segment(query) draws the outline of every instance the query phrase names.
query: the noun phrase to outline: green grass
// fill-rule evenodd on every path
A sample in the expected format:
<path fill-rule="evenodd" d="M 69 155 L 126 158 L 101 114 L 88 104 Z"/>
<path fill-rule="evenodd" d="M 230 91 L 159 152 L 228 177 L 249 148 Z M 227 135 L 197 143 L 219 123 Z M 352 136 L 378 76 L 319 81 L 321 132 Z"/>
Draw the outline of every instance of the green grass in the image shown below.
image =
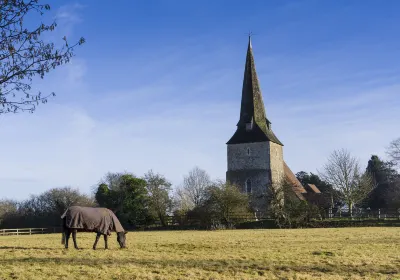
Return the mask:
<path fill-rule="evenodd" d="M 104 242 L 100 239 L 97 252 L 91 249 L 96 234 L 78 233 L 78 245 L 83 249 L 78 251 L 72 248 L 65 250 L 61 244 L 61 234 L 0 237 L 0 279 L 186 279 L 400 279 L 400 228 L 344 228 L 340 229 L 253 230 L 199 231 L 129 232 L 128 237 L 128 249 L 118 249 L 115 233 L 111 237 L 109 243 L 110 250 L 104 250 Z"/>

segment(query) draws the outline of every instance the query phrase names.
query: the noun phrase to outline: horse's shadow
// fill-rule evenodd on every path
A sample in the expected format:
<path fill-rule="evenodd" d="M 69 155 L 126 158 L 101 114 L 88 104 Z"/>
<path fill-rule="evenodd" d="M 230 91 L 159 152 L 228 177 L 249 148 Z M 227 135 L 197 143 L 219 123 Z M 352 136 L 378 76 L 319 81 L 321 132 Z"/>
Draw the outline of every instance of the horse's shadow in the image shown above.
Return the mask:
<path fill-rule="evenodd" d="M 60 248 L 55 248 L 37 247 L 30 247 L 12 246 L 0 246 L 0 250 L 59 250 L 57 249 L 66 250 L 73 250 L 77 251 L 88 250 L 94 250 L 91 248 L 82 248 L 76 249 L 72 247 L 68 248 L 70 249 L 65 249 L 64 247 Z M 96 251 L 105 250 L 111 251 L 110 250 L 112 249 L 96 248 Z"/>

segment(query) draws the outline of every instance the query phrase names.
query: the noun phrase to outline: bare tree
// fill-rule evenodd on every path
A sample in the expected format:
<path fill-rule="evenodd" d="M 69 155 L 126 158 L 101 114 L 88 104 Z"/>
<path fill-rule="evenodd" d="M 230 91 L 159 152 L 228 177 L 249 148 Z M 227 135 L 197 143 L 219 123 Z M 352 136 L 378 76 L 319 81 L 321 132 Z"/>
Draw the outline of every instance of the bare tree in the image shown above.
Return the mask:
<path fill-rule="evenodd" d="M 18 210 L 18 202 L 14 200 L 2 199 L 4 200 L 0 200 L 0 226 L 2 223 L 3 219 L 7 218 L 7 215 L 13 214 L 17 212 Z"/>
<path fill-rule="evenodd" d="M 73 54 L 74 47 L 85 42 L 83 38 L 73 45 L 69 45 L 65 36 L 63 48 L 55 49 L 54 43 L 46 42 L 40 36 L 54 30 L 57 25 L 55 21 L 49 25 L 40 22 L 35 27 L 31 28 L 33 21 L 40 18 L 35 18 L 35 12 L 40 16 L 50 9 L 49 4 L 40 4 L 38 0 L 2 0 L 0 3 L 0 25 L 1 29 L 0 36 L 0 114 L 22 112 L 26 111 L 33 112 L 39 103 L 46 103 L 48 97 L 55 94 L 53 93 L 43 97 L 41 92 L 35 93 L 31 93 L 31 83 L 34 76 L 38 76 L 43 78 L 46 73 L 65 63 L 68 63 Z"/>
<path fill-rule="evenodd" d="M 400 164 L 400 137 L 392 141 L 387 149 L 387 153 L 393 162 L 393 163 Z"/>
<path fill-rule="evenodd" d="M 205 198 L 206 194 L 206 189 L 211 183 L 210 177 L 205 170 L 203 170 L 196 166 L 189 172 L 188 176 L 184 176 L 183 189 L 184 193 L 187 197 L 194 207 L 201 205 Z"/>
<path fill-rule="evenodd" d="M 349 208 L 350 214 L 352 216 L 353 207 L 367 197 L 374 187 L 373 180 L 369 173 L 361 171 L 359 160 L 349 154 L 348 150 L 342 149 L 340 150 L 335 150 L 330 156 L 327 163 L 323 166 L 323 171 L 319 172 L 321 177 L 330 184 L 337 190 L 341 199 L 346 203 Z"/>
<path fill-rule="evenodd" d="M 194 208 L 194 206 L 187 194 L 183 189 L 184 188 L 177 188 L 173 196 L 173 206 L 175 211 L 181 214 L 186 213 L 190 210 Z"/>
<path fill-rule="evenodd" d="M 41 203 L 42 211 L 50 213 L 54 212 L 55 213 L 61 214 L 69 207 L 74 205 L 81 206 L 96 206 L 94 199 L 82 193 L 76 188 L 66 187 L 61 188 L 53 188 L 45 192 L 38 197 L 38 199 Z"/>
<path fill-rule="evenodd" d="M 167 225 L 166 217 L 168 212 L 171 210 L 172 205 L 172 201 L 170 197 L 171 185 L 172 185 L 164 176 L 160 174 L 156 174 L 151 170 L 144 175 L 144 179 L 146 182 L 146 187 L 148 192 L 149 198 L 149 203 L 150 209 L 153 215 L 157 216 L 163 226 Z"/>

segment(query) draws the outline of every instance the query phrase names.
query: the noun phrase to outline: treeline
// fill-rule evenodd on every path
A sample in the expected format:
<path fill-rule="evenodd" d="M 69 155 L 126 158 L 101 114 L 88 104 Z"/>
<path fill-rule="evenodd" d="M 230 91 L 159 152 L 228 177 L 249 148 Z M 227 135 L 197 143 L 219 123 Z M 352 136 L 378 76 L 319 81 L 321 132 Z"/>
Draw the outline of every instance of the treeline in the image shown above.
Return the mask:
<path fill-rule="evenodd" d="M 239 192 L 237 188 L 222 181 L 212 181 L 206 171 L 195 166 L 184 179 L 184 183 L 173 192 L 171 184 L 163 175 L 149 171 L 143 177 L 138 177 L 131 173 L 107 173 L 102 179 L 91 197 L 70 187 L 55 188 L 21 202 L 10 200 L 0 200 L 0 227 L 5 228 L 46 227 L 58 227 L 62 224 L 60 217 L 67 207 L 74 205 L 106 207 L 114 211 L 126 228 L 134 228 L 151 225 L 157 222 L 163 226 L 168 226 L 169 216 L 174 215 L 177 222 L 182 225 L 186 224 L 190 218 L 197 219 L 199 226 L 215 226 L 228 225 L 239 216 L 243 219 L 252 214 L 249 205 L 248 196 Z"/>
<path fill-rule="evenodd" d="M 171 183 L 166 177 L 151 170 L 142 176 L 136 176 L 132 173 L 107 173 L 101 180 L 91 195 L 86 195 L 71 187 L 55 188 L 23 201 L 4 200 L 0 201 L 0 228 L 46 227 L 57 227 L 61 225 L 60 217 L 67 207 L 73 205 L 106 207 L 114 211 L 125 227 L 133 229 L 139 227 L 154 225 L 156 223 L 164 227 L 168 226 L 171 220 L 181 226 L 190 225 L 194 220 L 197 227 L 206 228 L 222 228 L 233 227 L 245 221 L 254 221 L 255 211 L 251 208 L 248 194 L 240 192 L 238 188 L 224 181 L 212 181 L 205 170 L 195 167 L 184 177 L 182 184 L 173 191 Z M 272 217 L 279 227 L 290 227 L 307 226 L 311 220 L 320 220 L 328 218 L 328 208 L 333 214 L 347 208 L 347 214 L 352 217 L 370 209 L 400 209 L 400 175 L 397 169 L 400 163 L 400 138 L 391 143 L 387 152 L 390 158 L 386 161 L 375 155 L 371 156 L 366 168 L 362 168 L 359 160 L 343 149 L 334 151 L 327 160 L 326 164 L 315 174 L 302 171 L 295 175 L 305 188 L 310 184 L 314 184 L 321 190 L 322 194 L 315 194 L 311 191 L 305 194 L 307 201 L 298 199 L 289 183 L 285 181 L 279 186 L 268 186 L 266 196 L 268 208 L 258 209 L 263 217 Z"/>
<path fill-rule="evenodd" d="M 33 195 L 28 199 L 24 201 L 7 200 L 7 199 L 0 201 L 0 226 L 3 228 L 23 228 L 46 227 L 60 227 L 60 217 L 61 215 L 69 205 L 82 205 L 93 206 L 97 205 L 95 200 L 86 195 L 79 192 L 79 190 L 68 187 L 63 188 L 53 188 L 39 195 Z"/>

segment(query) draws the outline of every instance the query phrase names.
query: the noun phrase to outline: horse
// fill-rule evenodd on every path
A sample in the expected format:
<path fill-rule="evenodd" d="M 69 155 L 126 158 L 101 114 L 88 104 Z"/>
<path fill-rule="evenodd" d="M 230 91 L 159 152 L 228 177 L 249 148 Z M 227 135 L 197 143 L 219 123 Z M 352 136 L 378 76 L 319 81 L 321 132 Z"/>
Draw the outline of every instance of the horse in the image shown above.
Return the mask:
<path fill-rule="evenodd" d="M 102 234 L 104 237 L 105 249 L 108 249 L 108 245 L 107 240 L 112 231 L 117 232 L 117 241 L 122 249 L 126 247 L 126 237 L 127 231 L 124 230 L 120 222 L 114 213 L 109 209 L 105 208 L 93 207 L 71 206 L 64 213 L 61 217 L 63 221 L 62 225 L 63 228 L 61 244 L 65 245 L 65 249 L 68 249 L 68 243 L 71 233 L 75 249 L 79 250 L 76 240 L 76 232 L 93 232 L 97 233 L 95 241 L 93 245 L 93 250 L 95 250 L 100 237 Z"/>

